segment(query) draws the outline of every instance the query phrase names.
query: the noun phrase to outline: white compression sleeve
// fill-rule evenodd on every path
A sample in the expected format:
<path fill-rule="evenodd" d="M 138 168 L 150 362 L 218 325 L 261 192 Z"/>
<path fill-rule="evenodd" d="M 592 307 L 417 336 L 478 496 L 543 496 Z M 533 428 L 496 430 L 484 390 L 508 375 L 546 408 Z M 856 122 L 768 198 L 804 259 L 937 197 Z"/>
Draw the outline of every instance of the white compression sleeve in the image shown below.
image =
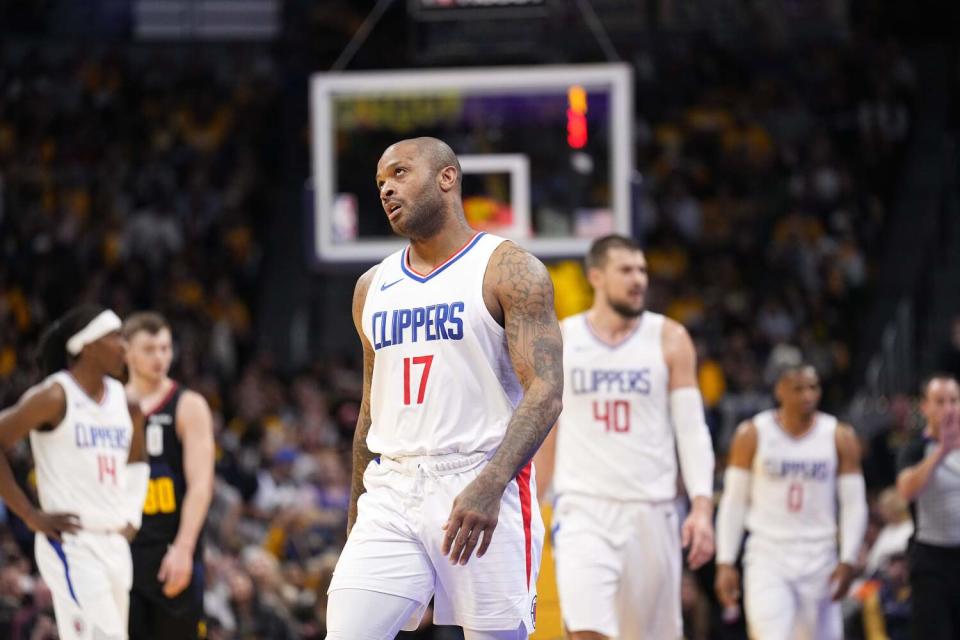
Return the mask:
<path fill-rule="evenodd" d="M 751 480 L 751 474 L 748 470 L 738 467 L 728 467 L 724 476 L 724 490 L 719 506 L 716 525 L 716 564 L 734 564 L 738 557 L 744 532 Z"/>
<path fill-rule="evenodd" d="M 840 546 L 840 561 L 847 564 L 855 565 L 864 539 L 868 521 L 868 511 L 866 499 L 864 476 L 858 472 L 839 475 L 838 482 Z"/>
<path fill-rule="evenodd" d="M 715 458 L 710 434 L 705 422 L 701 395 L 697 387 L 683 387 L 670 392 L 670 410 L 676 436 L 678 454 L 684 483 L 691 499 L 698 496 L 713 498 L 713 489 Z"/>
<path fill-rule="evenodd" d="M 150 474 L 150 465 L 145 462 L 127 463 L 126 474 L 126 482 L 124 512 L 124 519 L 135 528 L 139 529 L 142 523 L 143 508 L 147 493 Z"/>

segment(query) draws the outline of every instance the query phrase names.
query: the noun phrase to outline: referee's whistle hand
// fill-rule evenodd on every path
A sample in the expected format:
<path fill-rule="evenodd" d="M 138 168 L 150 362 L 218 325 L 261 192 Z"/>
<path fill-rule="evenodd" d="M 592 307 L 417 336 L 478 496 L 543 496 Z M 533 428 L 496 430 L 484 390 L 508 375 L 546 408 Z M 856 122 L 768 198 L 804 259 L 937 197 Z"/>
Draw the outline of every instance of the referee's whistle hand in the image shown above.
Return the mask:
<path fill-rule="evenodd" d="M 947 452 L 960 449 L 960 411 L 953 409 L 949 409 L 944 415 L 940 432 L 940 441 L 941 445 Z"/>

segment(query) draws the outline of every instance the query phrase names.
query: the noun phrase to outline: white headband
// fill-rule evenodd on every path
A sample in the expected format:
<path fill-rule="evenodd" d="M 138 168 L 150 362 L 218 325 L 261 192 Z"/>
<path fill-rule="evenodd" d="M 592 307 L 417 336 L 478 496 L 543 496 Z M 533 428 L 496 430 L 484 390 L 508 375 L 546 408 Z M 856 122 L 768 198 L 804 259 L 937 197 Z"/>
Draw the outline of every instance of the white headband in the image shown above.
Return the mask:
<path fill-rule="evenodd" d="M 81 330 L 68 339 L 66 345 L 66 349 L 69 354 L 75 356 L 79 355 L 82 350 L 86 345 L 90 344 L 114 331 L 119 330 L 123 324 L 120 319 L 112 310 L 105 310 L 99 314 L 93 319 Z"/>

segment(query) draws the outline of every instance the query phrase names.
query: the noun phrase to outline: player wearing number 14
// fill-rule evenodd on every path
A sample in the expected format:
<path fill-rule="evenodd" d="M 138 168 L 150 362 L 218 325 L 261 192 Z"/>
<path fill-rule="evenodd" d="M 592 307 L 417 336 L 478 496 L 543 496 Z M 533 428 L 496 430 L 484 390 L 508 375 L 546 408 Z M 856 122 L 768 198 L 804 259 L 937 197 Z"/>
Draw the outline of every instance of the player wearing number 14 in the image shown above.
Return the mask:
<path fill-rule="evenodd" d="M 63 640 L 126 639 L 131 567 L 129 540 L 139 526 L 148 473 L 143 460 L 143 417 L 135 403 L 128 403 L 122 384 L 116 378 L 123 374 L 125 346 L 120 334 L 121 321 L 113 312 L 93 305 L 82 305 L 71 310 L 47 329 L 40 343 L 40 365 L 47 378 L 27 391 L 15 406 L 0 413 L 0 498 L 36 532 L 35 555 L 40 573 L 51 590 L 59 636 Z M 35 510 L 14 481 L 3 451 L 29 433 L 42 512 Z"/>

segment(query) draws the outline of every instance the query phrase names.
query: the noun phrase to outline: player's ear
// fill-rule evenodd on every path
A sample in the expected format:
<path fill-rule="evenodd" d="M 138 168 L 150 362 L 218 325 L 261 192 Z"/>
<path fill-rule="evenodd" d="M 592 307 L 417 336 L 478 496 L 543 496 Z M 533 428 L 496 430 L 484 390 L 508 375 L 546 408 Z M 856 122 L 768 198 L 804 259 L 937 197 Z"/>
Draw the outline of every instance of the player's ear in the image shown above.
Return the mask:
<path fill-rule="evenodd" d="M 441 170 L 438 176 L 439 185 L 442 191 L 447 192 L 455 188 L 457 184 L 459 176 L 456 167 L 448 165 Z"/>
<path fill-rule="evenodd" d="M 602 270 L 597 267 L 588 267 L 586 270 L 587 279 L 592 288 L 597 289 L 602 285 Z"/>

